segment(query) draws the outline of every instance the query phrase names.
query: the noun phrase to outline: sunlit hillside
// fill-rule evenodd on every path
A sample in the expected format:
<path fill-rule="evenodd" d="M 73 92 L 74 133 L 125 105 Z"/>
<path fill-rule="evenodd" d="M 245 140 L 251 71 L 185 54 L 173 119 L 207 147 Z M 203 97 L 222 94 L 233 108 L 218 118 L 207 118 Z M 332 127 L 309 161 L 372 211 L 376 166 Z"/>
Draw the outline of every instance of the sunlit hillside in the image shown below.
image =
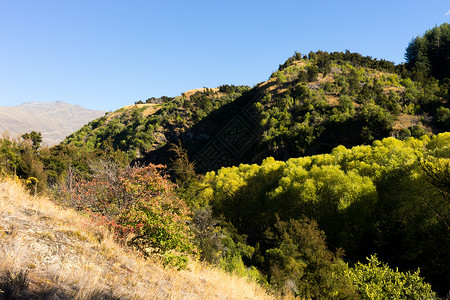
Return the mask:
<path fill-rule="evenodd" d="M 42 144 L 42 134 L 33 130 L 16 139 L 6 135 L 0 138 L 0 178 L 16 178 L 0 180 L 0 299 L 260 299 L 282 297 L 302 299 L 372 299 L 450 299 L 450 76 L 450 24 L 444 23 L 411 40 L 401 64 L 350 52 L 296 52 L 261 82 L 252 86 L 223 84 L 215 88 L 192 89 L 176 97 L 160 96 L 135 101 L 132 92 L 123 107 L 90 122 L 52 148 Z"/>
<path fill-rule="evenodd" d="M 121 299 L 271 299 L 261 287 L 242 278 L 230 275 L 221 270 L 192 261 L 188 270 L 180 271 L 163 268 L 161 264 L 155 261 L 143 259 L 137 254 L 123 248 L 114 242 L 106 230 L 91 223 L 89 219 L 71 210 L 62 209 L 45 197 L 33 197 L 16 181 L 8 179 L 1 179 L 0 185 L 0 289 L 5 299 Z"/>

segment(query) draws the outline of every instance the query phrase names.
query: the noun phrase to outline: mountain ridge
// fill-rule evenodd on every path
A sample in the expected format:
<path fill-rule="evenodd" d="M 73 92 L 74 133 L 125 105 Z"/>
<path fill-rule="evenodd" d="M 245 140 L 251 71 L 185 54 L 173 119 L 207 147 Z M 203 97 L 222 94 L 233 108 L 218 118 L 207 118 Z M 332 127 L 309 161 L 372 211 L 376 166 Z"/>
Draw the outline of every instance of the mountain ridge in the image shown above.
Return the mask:
<path fill-rule="evenodd" d="M 23 134 L 32 131 L 36 131 L 41 132 L 44 144 L 51 146 L 59 143 L 67 136 L 79 129 L 85 124 L 105 114 L 107 112 L 88 109 L 78 105 L 74 105 L 60 101 L 52 102 L 26 102 L 16 106 L 0 106 L 0 132 L 5 132 L 14 137 L 19 137 Z"/>

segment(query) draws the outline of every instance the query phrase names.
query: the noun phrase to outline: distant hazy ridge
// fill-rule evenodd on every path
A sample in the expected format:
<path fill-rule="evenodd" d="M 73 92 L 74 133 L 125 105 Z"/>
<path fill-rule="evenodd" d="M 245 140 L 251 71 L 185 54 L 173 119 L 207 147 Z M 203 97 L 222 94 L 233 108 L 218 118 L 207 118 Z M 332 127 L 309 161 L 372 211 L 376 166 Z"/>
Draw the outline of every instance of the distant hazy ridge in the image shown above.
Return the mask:
<path fill-rule="evenodd" d="M 12 136 L 19 136 L 26 132 L 37 131 L 42 132 L 43 143 L 50 146 L 59 143 L 68 135 L 76 131 L 89 122 L 105 114 L 104 111 L 91 110 L 78 105 L 74 105 L 58 101 L 55 102 L 47 102 L 43 103 L 31 102 L 26 103 L 16 106 L 0 106 L 0 134 L 6 131 Z"/>

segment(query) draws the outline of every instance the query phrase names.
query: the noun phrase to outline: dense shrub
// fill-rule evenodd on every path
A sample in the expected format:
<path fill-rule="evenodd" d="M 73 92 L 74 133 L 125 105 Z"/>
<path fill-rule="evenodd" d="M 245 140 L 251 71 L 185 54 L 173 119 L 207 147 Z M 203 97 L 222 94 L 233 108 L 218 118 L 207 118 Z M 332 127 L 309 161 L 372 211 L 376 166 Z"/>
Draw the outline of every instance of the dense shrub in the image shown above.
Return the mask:
<path fill-rule="evenodd" d="M 437 121 L 441 127 L 445 130 L 450 130 L 450 109 L 441 106 L 441 107 L 438 108 L 436 114 Z"/>
<path fill-rule="evenodd" d="M 360 295 L 359 299 L 368 300 L 397 299 L 437 299 L 436 294 L 432 291 L 431 286 L 427 283 L 419 275 L 419 270 L 413 273 L 407 272 L 405 273 L 393 270 L 386 264 L 380 262 L 376 256 L 372 256 L 367 259 L 367 264 L 357 263 L 354 268 L 348 269 L 347 276 L 357 288 Z"/>

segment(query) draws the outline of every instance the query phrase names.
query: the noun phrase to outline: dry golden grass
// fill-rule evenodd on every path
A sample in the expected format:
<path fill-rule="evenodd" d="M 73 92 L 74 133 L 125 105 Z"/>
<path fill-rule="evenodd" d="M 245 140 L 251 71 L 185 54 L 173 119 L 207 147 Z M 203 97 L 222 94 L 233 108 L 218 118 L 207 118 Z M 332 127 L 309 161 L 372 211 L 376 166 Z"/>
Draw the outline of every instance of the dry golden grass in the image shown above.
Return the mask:
<path fill-rule="evenodd" d="M 39 297 L 51 299 L 223 299 L 272 299 L 263 288 L 244 279 L 194 261 L 190 263 L 190 270 L 180 271 L 163 268 L 157 261 L 147 260 L 116 243 L 106 229 L 95 225 L 86 217 L 72 210 L 59 207 L 45 197 L 31 197 L 18 182 L 10 179 L 0 179 L 0 275 L 11 274 L 10 278 L 17 279 L 20 272 L 28 272 L 27 281 L 29 285 L 20 292 L 22 297 Z"/>
<path fill-rule="evenodd" d="M 207 89 L 205 88 L 202 88 L 198 89 L 194 89 L 187 91 L 183 93 L 186 98 L 187 99 L 189 100 L 191 96 L 197 92 L 203 92 Z M 214 92 L 218 92 L 219 90 L 219 88 L 212 88 L 210 89 Z"/>
<path fill-rule="evenodd" d="M 400 114 L 397 118 L 392 129 L 398 131 L 402 129 L 411 127 L 417 125 L 420 121 L 420 116 L 409 115 L 405 114 Z"/>
<path fill-rule="evenodd" d="M 400 87 L 392 86 L 384 86 L 383 89 L 383 94 L 389 94 L 391 92 L 400 93 L 405 91 L 406 90 L 405 87 L 401 86 Z"/>
<path fill-rule="evenodd" d="M 339 96 L 334 95 L 330 94 L 327 94 L 325 95 L 327 103 L 331 106 L 335 106 L 339 105 Z"/>
<path fill-rule="evenodd" d="M 139 104 L 129 105 L 122 108 L 126 110 L 136 107 L 139 108 L 145 108 L 145 109 L 142 113 L 143 117 L 146 117 L 153 114 L 159 110 L 160 109 L 160 105 L 152 103 L 147 103 L 143 104 Z"/>

